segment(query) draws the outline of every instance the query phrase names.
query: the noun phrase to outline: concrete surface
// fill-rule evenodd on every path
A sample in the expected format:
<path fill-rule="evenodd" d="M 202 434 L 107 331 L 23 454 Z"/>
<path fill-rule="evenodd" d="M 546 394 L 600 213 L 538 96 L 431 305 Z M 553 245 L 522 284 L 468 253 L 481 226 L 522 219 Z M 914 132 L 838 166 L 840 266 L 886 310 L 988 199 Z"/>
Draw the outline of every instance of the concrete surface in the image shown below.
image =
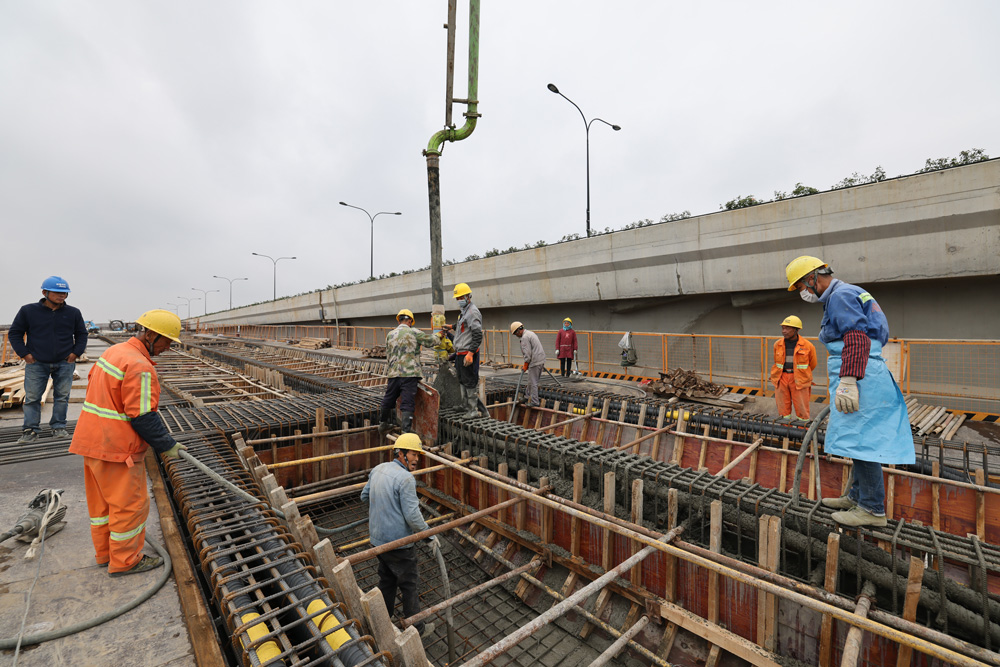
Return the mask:
<path fill-rule="evenodd" d="M 66 527 L 46 541 L 41 559 L 24 560 L 28 545 L 13 538 L 0 545 L 0 638 L 16 637 L 24 617 L 28 591 L 32 590 L 24 632 L 26 636 L 64 627 L 101 615 L 137 597 L 155 581 L 162 570 L 116 578 L 108 577 L 106 567 L 96 566 L 90 533 L 81 456 L 69 455 L 0 467 L 0 533 L 10 529 L 26 510 L 30 501 L 44 488 L 64 489 L 63 502 L 67 506 Z M 139 606 L 100 626 L 55 641 L 22 647 L 16 664 L 26 667 L 48 667 L 67 664 L 106 667 L 185 667 L 195 665 L 190 640 L 183 618 L 175 583 L 172 576 L 156 594 Z M 103 341 L 91 339 L 86 353 L 91 362 L 76 364 L 81 380 L 75 380 L 70 400 L 78 396 L 82 402 L 69 404 L 68 418 L 71 422 L 79 418 L 89 368 L 107 346 Z M 0 427 L 20 427 L 24 419 L 21 409 L 0 410 Z M 162 544 L 158 510 L 152 501 L 146 535 Z M 14 650 L 0 652 L 5 665 L 13 661 Z M 47 424 L 52 406 L 43 406 L 42 425 Z M 147 543 L 145 553 L 156 554 Z"/>

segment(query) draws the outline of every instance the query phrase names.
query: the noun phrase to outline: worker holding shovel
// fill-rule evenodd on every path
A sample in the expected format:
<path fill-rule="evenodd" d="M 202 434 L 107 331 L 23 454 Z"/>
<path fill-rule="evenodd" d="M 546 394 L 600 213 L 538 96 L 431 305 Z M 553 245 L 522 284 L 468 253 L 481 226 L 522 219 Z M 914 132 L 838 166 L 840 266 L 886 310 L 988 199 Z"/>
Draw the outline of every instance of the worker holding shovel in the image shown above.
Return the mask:
<path fill-rule="evenodd" d="M 545 364 L 545 352 L 536 334 L 532 331 L 524 329 L 523 325 L 520 321 L 511 322 L 510 329 L 511 333 L 519 338 L 524 361 L 521 372 L 528 372 L 528 385 L 526 393 L 528 405 L 533 407 L 539 405 L 538 392 L 538 383 Z"/>

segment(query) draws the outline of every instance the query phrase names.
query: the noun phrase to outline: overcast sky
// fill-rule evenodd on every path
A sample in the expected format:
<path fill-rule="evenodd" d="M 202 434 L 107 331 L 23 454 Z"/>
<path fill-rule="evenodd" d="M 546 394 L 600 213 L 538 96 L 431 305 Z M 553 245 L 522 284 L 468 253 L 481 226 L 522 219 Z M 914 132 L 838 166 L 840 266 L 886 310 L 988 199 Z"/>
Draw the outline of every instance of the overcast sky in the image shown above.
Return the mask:
<path fill-rule="evenodd" d="M 228 305 L 229 284 L 213 275 L 250 279 L 234 283 L 234 306 L 271 299 L 273 264 L 250 253 L 299 257 L 277 264 L 278 296 L 365 278 L 369 271 L 369 219 L 364 213 L 337 205 L 342 200 L 371 211 L 402 211 L 375 219 L 375 275 L 429 264 L 426 163 L 420 152 L 444 122 L 446 0 L 349 2 L 0 0 L 0 265 L 3 269 L 0 319 L 9 324 L 19 306 L 40 297 L 40 281 L 54 273 L 70 281 L 72 302 L 91 320 L 126 319 L 210 289 L 209 311 Z M 1000 157 L 998 2 L 652 2 L 482 0 L 479 93 L 481 120 L 470 139 L 445 146 L 441 167 L 444 257 L 451 259 L 585 232 L 585 124 L 575 108 L 545 88 L 552 81 L 588 115 L 622 126 L 620 133 L 598 122 L 591 127 L 591 218 L 596 230 L 687 210 L 698 216 L 741 194 L 767 199 L 799 182 L 824 190 L 856 171 L 868 175 L 881 165 L 889 176 L 915 172 L 930 157 L 952 157 L 972 147 Z M 461 1 L 455 96 L 466 97 L 467 8 Z M 190 313 L 202 314 L 204 301 L 194 301 Z"/>

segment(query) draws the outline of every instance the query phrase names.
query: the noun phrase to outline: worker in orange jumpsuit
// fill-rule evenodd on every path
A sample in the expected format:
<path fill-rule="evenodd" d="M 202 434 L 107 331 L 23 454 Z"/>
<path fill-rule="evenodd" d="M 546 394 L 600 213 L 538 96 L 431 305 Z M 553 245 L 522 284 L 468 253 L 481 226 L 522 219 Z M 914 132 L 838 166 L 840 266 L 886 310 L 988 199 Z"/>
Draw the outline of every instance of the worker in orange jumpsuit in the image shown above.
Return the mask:
<path fill-rule="evenodd" d="M 774 342 L 774 359 L 770 379 L 775 386 L 775 398 L 779 417 L 790 418 L 793 406 L 797 419 L 808 421 L 813 371 L 817 365 L 817 358 L 814 345 L 798 334 L 803 325 L 800 319 L 793 315 L 786 318 L 781 325 L 783 337 Z"/>
<path fill-rule="evenodd" d="M 98 564 L 106 564 L 111 577 L 147 571 L 163 565 L 163 559 L 142 554 L 149 507 L 145 470 L 141 462 L 148 446 L 168 458 L 176 458 L 184 447 L 170 436 L 157 410 L 160 391 L 157 375 L 152 358 L 166 351 L 174 340 L 179 342 L 181 323 L 177 315 L 166 310 L 151 310 L 136 320 L 141 329 L 133 338 L 108 348 L 91 368 L 83 410 L 74 432 L 69 452 L 84 456 L 85 487 L 93 541 Z"/>

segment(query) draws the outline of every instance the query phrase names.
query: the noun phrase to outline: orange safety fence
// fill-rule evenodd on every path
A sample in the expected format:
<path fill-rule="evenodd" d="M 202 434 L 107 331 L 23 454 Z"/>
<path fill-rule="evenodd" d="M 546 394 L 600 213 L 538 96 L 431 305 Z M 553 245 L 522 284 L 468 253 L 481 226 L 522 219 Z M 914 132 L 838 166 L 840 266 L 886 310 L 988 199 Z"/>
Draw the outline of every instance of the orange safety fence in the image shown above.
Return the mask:
<path fill-rule="evenodd" d="M 621 341 L 625 331 L 577 331 L 579 370 L 588 376 L 636 379 L 658 379 L 659 373 L 679 368 L 697 373 L 706 380 L 752 394 L 773 396 L 773 387 L 769 381 L 775 336 L 726 335 L 631 332 L 632 343 L 637 353 L 636 365 L 622 367 Z M 973 413 L 979 417 L 1000 414 L 1000 341 L 893 339 L 883 349 L 883 354 L 903 393 L 917 398 L 920 403 L 942 405 L 950 409 Z M 233 325 L 201 325 L 199 332 L 273 341 L 292 340 L 309 337 L 330 339 L 332 347 L 344 349 L 361 349 L 384 345 L 390 327 Z M 481 349 L 483 362 L 519 366 L 523 360 L 518 339 L 506 330 L 485 330 Z M 826 349 L 816 338 L 808 338 L 816 348 L 818 364 L 814 374 L 813 400 L 826 400 L 828 386 Z M 555 349 L 556 331 L 535 331 L 548 354 L 546 367 L 552 370 L 560 368 Z"/>

